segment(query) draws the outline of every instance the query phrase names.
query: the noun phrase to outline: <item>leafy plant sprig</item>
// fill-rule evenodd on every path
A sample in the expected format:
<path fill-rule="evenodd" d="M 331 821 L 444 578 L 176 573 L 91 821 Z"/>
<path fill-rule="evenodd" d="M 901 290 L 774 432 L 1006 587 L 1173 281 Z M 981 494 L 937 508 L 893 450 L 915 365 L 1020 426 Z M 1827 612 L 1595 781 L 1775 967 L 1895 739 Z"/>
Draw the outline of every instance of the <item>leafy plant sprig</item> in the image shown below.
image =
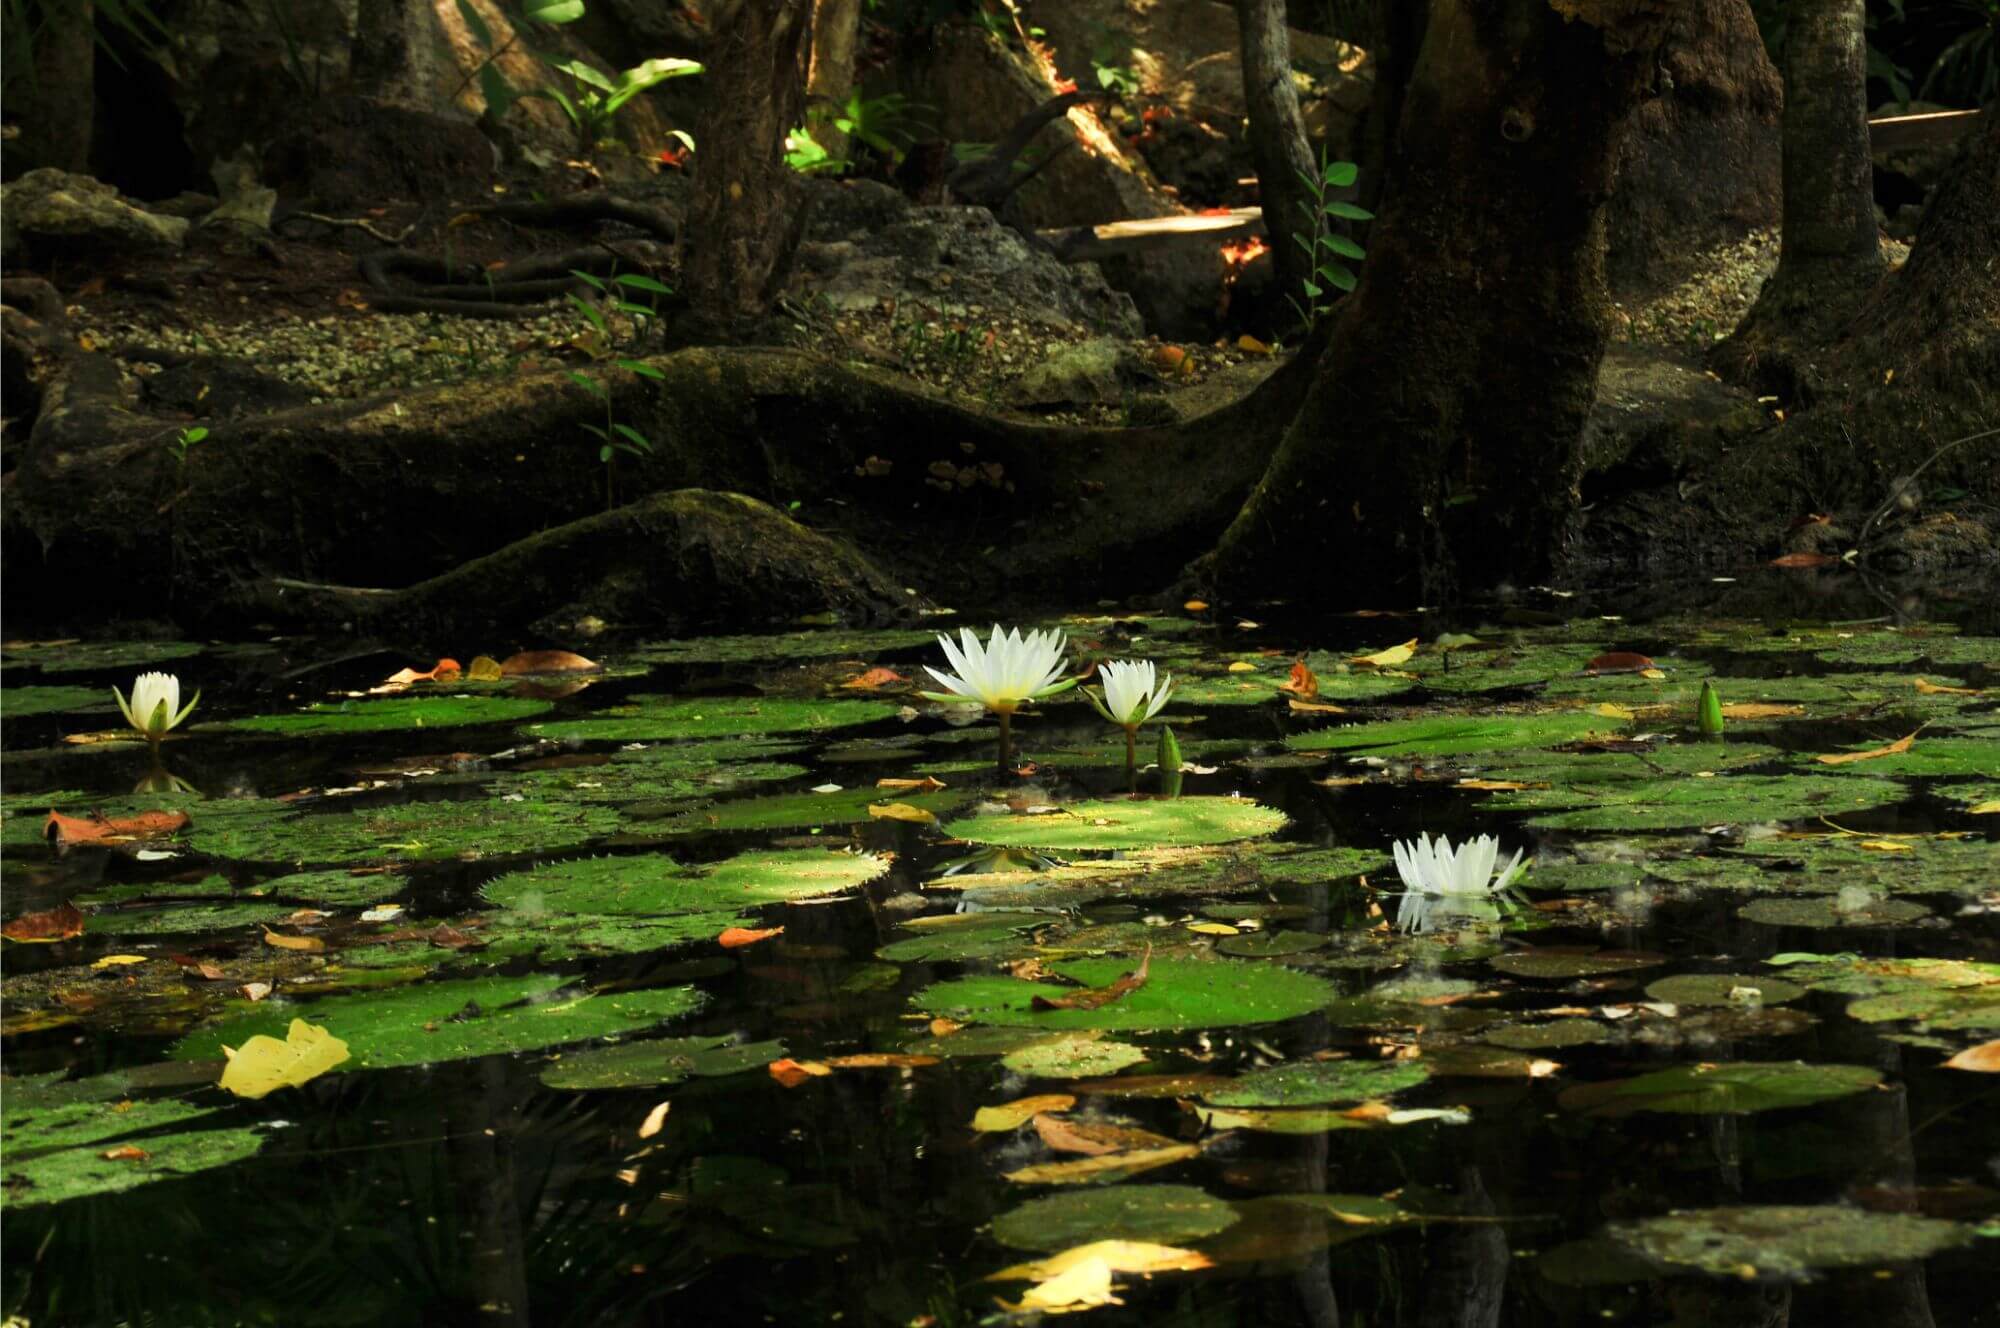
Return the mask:
<path fill-rule="evenodd" d="M 1301 281 L 1303 299 L 1287 296 L 1308 327 L 1314 325 L 1334 305 L 1331 291 L 1350 292 L 1357 286 L 1357 277 L 1345 260 L 1358 262 L 1366 258 L 1365 249 L 1336 227 L 1339 221 L 1372 221 L 1374 213 L 1357 205 L 1332 196 L 1336 190 L 1347 188 L 1358 178 L 1358 167 L 1352 162 L 1331 160 L 1323 147 L 1317 173 L 1298 172 L 1312 197 L 1305 230 L 1293 232 L 1292 239 L 1306 251 L 1310 271 Z"/>

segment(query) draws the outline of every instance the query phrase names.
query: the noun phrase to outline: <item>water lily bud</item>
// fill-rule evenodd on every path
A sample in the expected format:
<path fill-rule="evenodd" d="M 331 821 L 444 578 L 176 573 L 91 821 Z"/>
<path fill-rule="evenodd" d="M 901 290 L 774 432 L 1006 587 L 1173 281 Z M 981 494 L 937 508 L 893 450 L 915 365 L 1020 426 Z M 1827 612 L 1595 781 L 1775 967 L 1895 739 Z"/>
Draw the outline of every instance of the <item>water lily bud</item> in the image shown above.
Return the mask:
<path fill-rule="evenodd" d="M 1718 693 L 1711 680 L 1703 680 L 1698 709 L 1698 725 L 1700 732 L 1706 736 L 1720 738 L 1724 731 L 1724 718 Z"/>

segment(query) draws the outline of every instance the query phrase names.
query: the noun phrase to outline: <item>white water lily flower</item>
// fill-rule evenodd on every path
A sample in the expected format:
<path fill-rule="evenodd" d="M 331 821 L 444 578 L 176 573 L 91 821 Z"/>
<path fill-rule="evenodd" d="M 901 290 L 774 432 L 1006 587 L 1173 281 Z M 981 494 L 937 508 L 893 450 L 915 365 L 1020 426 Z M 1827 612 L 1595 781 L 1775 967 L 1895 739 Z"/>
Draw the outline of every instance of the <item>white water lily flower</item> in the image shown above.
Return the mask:
<path fill-rule="evenodd" d="M 962 629 L 958 644 L 942 633 L 938 639 L 956 673 L 947 673 L 927 665 L 926 670 L 949 691 L 945 693 L 925 692 L 919 694 L 935 701 L 979 704 L 1001 716 L 1009 716 L 1026 702 L 1054 695 L 1075 685 L 1076 679 L 1063 679 L 1065 636 L 1057 630 L 1031 632 L 1024 638 L 1017 628 L 1005 632 L 995 623 L 989 640 L 983 647 L 970 628 Z"/>
<path fill-rule="evenodd" d="M 1103 681 L 1101 694 L 1084 689 L 1084 694 L 1103 717 L 1121 727 L 1134 728 L 1156 716 L 1165 706 L 1172 693 L 1172 676 L 1168 673 L 1163 680 L 1157 679 L 1154 662 L 1148 661 L 1108 661 L 1100 665 L 1099 671 Z"/>
<path fill-rule="evenodd" d="M 1431 840 L 1420 834 L 1413 842 L 1396 841 L 1392 845 L 1396 866 L 1406 891 L 1398 916 L 1398 925 L 1407 930 L 1428 930 L 1434 911 L 1454 912 L 1477 916 L 1497 916 L 1497 906 L 1520 871 L 1523 851 L 1517 850 L 1503 871 L 1493 873 L 1499 847 L 1498 839 L 1486 834 L 1453 848 L 1442 834 Z"/>
<path fill-rule="evenodd" d="M 180 707 L 180 683 L 176 675 L 158 672 L 140 674 L 133 682 L 130 701 L 113 685 L 114 695 L 127 723 L 155 745 L 183 721 L 199 702 L 200 689 L 184 708 Z"/>

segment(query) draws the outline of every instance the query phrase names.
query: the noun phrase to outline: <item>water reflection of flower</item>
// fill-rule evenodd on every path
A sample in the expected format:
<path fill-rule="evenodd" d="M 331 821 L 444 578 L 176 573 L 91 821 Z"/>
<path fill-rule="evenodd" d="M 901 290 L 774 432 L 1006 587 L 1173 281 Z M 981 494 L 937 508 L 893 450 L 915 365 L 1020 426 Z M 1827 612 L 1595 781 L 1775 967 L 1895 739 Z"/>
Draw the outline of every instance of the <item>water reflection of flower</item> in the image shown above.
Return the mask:
<path fill-rule="evenodd" d="M 1517 850 L 1505 868 L 1496 874 L 1494 868 L 1499 848 L 1498 839 L 1487 834 L 1453 847 L 1443 834 L 1430 839 L 1420 834 L 1413 842 L 1394 841 L 1392 847 L 1396 864 L 1405 892 L 1396 923 L 1406 931 L 1427 931 L 1447 921 L 1479 922 L 1496 921 L 1513 900 L 1510 888 L 1522 865 L 1522 852 Z"/>

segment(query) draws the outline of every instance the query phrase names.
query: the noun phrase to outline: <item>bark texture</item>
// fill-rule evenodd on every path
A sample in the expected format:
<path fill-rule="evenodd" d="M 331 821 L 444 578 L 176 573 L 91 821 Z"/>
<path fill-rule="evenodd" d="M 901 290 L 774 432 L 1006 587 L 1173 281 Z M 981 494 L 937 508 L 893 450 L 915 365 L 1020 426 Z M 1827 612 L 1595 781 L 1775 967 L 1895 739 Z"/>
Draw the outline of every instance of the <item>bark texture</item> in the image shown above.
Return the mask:
<path fill-rule="evenodd" d="M 811 57 L 807 85 L 808 99 L 827 116 L 814 127 L 813 138 L 830 154 L 837 157 L 847 154 L 847 136 L 833 122 L 829 113 L 843 107 L 854 89 L 854 68 L 862 0 L 815 0 L 812 27 Z"/>
<path fill-rule="evenodd" d="M 1317 204 L 1301 176 L 1317 177 L 1317 166 L 1308 144 L 1290 56 L 1285 0 L 1237 0 L 1244 92 L 1252 148 L 1258 174 L 1258 186 L 1280 287 L 1295 298 L 1310 304 L 1300 288 L 1312 273 L 1316 256 L 1293 239 L 1303 235 L 1309 245 L 1318 227 Z"/>
<path fill-rule="evenodd" d="M 1782 241 L 1779 266 L 1734 334 L 1717 348 L 1713 364 L 1724 375 L 1774 390 L 1789 398 L 1811 400 L 1816 377 L 1804 361 L 1812 346 L 1840 334 L 1886 268 L 1878 241 L 1867 118 L 1865 12 L 1864 0 L 1794 0 L 1789 9 L 1784 80 Z"/>
<path fill-rule="evenodd" d="M 1582 438 L 1606 337 L 1602 221 L 1624 118 L 1648 86 L 1670 6 L 1659 0 L 1619 0 L 1551 5 L 1544 0 L 1434 0 L 1398 127 L 1398 150 L 1359 289 L 1342 305 L 1310 394 L 1263 478 L 1213 554 L 1191 569 L 1195 581 L 1214 592 L 1377 603 L 1435 599 L 1463 584 L 1540 576 L 1571 535 Z"/>
<path fill-rule="evenodd" d="M 811 0 L 743 0 L 718 36 L 706 76 L 715 91 L 707 100 L 695 133 L 698 150 L 694 193 L 685 233 L 690 239 L 682 268 L 695 340 L 734 341 L 748 336 L 773 305 L 802 232 L 803 214 L 797 203 L 796 176 L 784 163 L 784 139 L 803 119 L 806 53 L 811 26 Z"/>
<path fill-rule="evenodd" d="M 6 147 L 5 175 L 8 180 L 37 167 L 53 167 L 72 172 L 88 173 L 94 118 L 95 22 L 90 5 L 59 0 L 40 0 L 25 6 L 25 16 L 34 36 L 10 31 L 6 40 L 31 43 L 31 56 L 21 62 L 22 72 L 6 89 L 8 115 L 19 123 L 20 136 Z"/>

